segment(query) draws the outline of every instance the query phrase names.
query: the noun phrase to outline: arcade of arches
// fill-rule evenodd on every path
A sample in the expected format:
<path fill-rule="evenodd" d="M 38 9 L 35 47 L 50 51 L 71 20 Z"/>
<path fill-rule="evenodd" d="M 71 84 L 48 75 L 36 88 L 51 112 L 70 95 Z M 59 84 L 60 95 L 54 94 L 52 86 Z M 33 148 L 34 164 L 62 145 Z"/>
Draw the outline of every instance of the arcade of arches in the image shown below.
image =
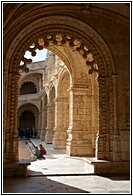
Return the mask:
<path fill-rule="evenodd" d="M 21 176 L 26 174 L 26 166 L 20 163 L 18 157 L 18 146 L 17 127 L 36 127 L 40 140 L 45 140 L 46 144 L 53 143 L 53 148 L 66 149 L 66 153 L 71 156 L 80 156 L 95 157 L 96 161 L 92 163 L 95 168 L 95 173 L 102 173 L 106 172 L 119 173 L 130 173 L 130 4 L 126 3 L 67 3 L 3 3 L 3 82 L 3 162 L 4 176 L 12 176 L 16 175 Z M 42 50 L 44 48 L 48 49 L 46 60 L 40 62 L 32 63 L 32 60 L 25 57 L 25 52 L 29 51 L 32 56 L 36 56 L 36 49 Z"/>

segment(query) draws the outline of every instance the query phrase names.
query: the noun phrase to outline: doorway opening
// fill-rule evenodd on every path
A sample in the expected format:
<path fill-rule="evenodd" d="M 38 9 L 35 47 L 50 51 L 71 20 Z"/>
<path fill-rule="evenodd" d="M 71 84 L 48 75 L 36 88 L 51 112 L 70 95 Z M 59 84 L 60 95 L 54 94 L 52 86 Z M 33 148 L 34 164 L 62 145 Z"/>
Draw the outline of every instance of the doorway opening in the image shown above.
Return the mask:
<path fill-rule="evenodd" d="M 34 127 L 35 127 L 35 114 L 31 111 L 26 110 L 22 112 L 19 117 L 19 128 L 21 128 L 26 129 L 27 127 L 31 129 Z"/>

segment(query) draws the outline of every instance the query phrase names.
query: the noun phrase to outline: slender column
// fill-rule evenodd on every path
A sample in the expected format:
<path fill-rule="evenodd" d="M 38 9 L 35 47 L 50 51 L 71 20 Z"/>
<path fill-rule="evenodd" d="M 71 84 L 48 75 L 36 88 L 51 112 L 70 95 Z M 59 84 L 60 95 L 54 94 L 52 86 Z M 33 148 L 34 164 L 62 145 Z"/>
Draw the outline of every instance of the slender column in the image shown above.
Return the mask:
<path fill-rule="evenodd" d="M 5 164 L 6 160 L 6 155 L 5 157 L 6 153 L 6 144 L 7 130 L 6 125 L 7 127 L 7 113 L 8 113 L 7 109 L 8 109 L 7 105 L 8 89 L 8 79 L 9 79 L 7 71 L 4 71 L 3 74 L 3 98 L 4 96 L 3 103 L 3 154 L 4 152 L 3 161 Z"/>
<path fill-rule="evenodd" d="M 106 119 L 106 101 L 108 101 L 104 98 L 106 98 L 106 81 L 104 77 L 98 77 L 99 91 L 99 128 L 98 132 L 96 136 L 96 148 L 95 155 L 97 159 L 103 159 L 105 158 L 106 144 L 106 122 L 107 124 Z"/>
<path fill-rule="evenodd" d="M 43 95 L 42 100 L 42 118 L 41 129 L 41 133 L 40 138 L 41 140 L 45 140 L 46 131 L 47 121 L 47 110 L 46 106 L 47 100 L 46 95 L 47 94 Z"/>
<path fill-rule="evenodd" d="M 41 108 L 38 116 L 38 131 L 37 135 L 38 133 L 38 138 L 40 138 L 41 132 L 41 125 L 42 121 L 41 123 L 42 119 L 42 115 Z"/>
<path fill-rule="evenodd" d="M 94 156 L 94 150 L 92 144 L 92 131 L 91 126 L 92 116 L 91 112 L 92 108 L 92 104 L 91 95 L 88 94 L 88 88 L 86 88 L 82 86 L 82 87 L 71 88 L 70 91 L 70 116 L 69 127 L 67 131 L 68 132 L 68 136 L 66 148 L 66 152 L 68 155 L 81 156 Z"/>
<path fill-rule="evenodd" d="M 41 133 L 40 138 L 41 140 L 45 140 L 46 131 L 47 121 L 47 109 L 46 108 L 42 110 L 42 122 Z"/>
<path fill-rule="evenodd" d="M 46 134 L 45 139 L 46 143 L 52 143 L 53 141 L 54 130 L 55 120 L 55 110 L 54 105 L 48 104 L 47 107 L 47 121 Z"/>
<path fill-rule="evenodd" d="M 70 122 L 68 121 L 69 115 L 69 107 L 68 98 L 64 97 L 60 97 L 55 100 L 55 120 L 54 135 L 53 142 L 54 148 L 56 148 L 65 149 L 66 147 L 67 132 L 66 131 L 69 125 L 68 123 Z"/>
<path fill-rule="evenodd" d="M 39 86 L 38 89 L 39 87 L 38 92 L 39 94 L 41 92 L 42 84 L 42 78 L 40 76 L 39 81 Z"/>
<path fill-rule="evenodd" d="M 4 150 L 4 162 L 6 163 L 10 162 L 9 163 L 18 161 L 18 145 L 17 128 L 17 115 L 18 97 L 18 82 L 20 78 L 20 75 L 15 73 L 10 73 L 9 76 L 8 94 L 7 105 L 8 103 L 7 108 L 6 125 L 5 145 Z"/>
<path fill-rule="evenodd" d="M 95 73 L 91 75 L 92 79 L 91 77 L 92 83 L 92 140 L 93 148 L 96 149 L 96 135 L 98 131 L 99 118 L 98 113 L 99 115 L 99 106 L 98 89 L 97 74 L 98 73 Z"/>
<path fill-rule="evenodd" d="M 121 157 L 120 159 L 120 138 L 118 126 L 118 115 L 117 111 L 118 105 L 118 76 L 116 75 L 114 75 L 112 76 L 113 80 L 113 85 L 114 89 L 113 87 L 114 101 L 114 126 L 113 141 L 113 161 L 120 161 Z"/>
<path fill-rule="evenodd" d="M 17 126 L 17 120 L 18 100 L 18 83 L 20 79 L 20 75 L 17 73 L 9 73 L 8 76 L 8 82 L 6 87 L 7 93 L 7 103 L 6 101 L 7 106 L 4 108 L 7 108 L 6 112 L 6 116 L 5 120 L 6 126 L 4 126 L 4 136 L 5 142 L 4 140 L 3 162 L 3 175 L 4 177 L 19 176 L 25 176 L 27 173 L 27 165 L 29 165 L 29 163 L 23 163 L 19 162 L 18 149 L 18 145 Z"/>

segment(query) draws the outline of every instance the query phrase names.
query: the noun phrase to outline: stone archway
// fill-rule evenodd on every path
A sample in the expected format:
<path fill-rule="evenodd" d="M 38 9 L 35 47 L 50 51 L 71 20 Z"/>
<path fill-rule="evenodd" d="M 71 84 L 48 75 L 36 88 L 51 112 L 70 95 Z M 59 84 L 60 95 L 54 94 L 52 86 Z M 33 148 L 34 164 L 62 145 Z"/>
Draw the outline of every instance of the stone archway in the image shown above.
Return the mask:
<path fill-rule="evenodd" d="M 24 128 L 28 127 L 29 128 L 33 128 L 33 127 L 37 129 L 38 131 L 39 121 L 39 110 L 36 105 L 29 103 L 25 103 L 27 104 L 21 104 L 18 109 L 18 125 L 20 128 Z M 27 115 L 25 119 L 24 114 L 28 114 Z M 24 125 L 20 127 L 19 125 Z M 29 122 L 29 126 L 28 124 Z"/>
<path fill-rule="evenodd" d="M 54 29 L 54 33 L 50 28 L 45 29 L 45 33 L 44 46 L 56 52 L 56 48 L 60 48 L 65 45 L 74 49 L 80 53 L 87 65 L 89 64 L 89 72 L 95 71 L 94 64 L 97 63 L 99 76 L 98 80 L 99 86 L 99 103 L 100 111 L 99 122 L 99 126 L 100 132 L 106 132 L 102 134 L 102 144 L 105 140 L 107 127 L 111 125 L 111 129 L 113 130 L 114 122 L 112 117 L 114 105 L 114 98 L 113 94 L 115 90 L 113 88 L 115 81 L 113 81 L 112 75 L 115 73 L 114 66 L 111 55 L 107 46 L 102 39 L 98 33 L 94 31 L 91 27 L 84 23 L 75 19 L 69 17 L 65 17 L 65 19 L 58 17 L 55 18 L 49 17 L 49 20 L 45 19 L 40 19 L 40 23 L 31 24 L 25 32 L 28 34 L 31 28 L 33 33 L 35 31 L 34 27 L 38 29 L 38 25 L 47 24 L 47 27 L 50 26 L 54 23 L 64 27 L 63 30 L 66 35 L 68 32 L 68 36 L 63 35 L 62 29 L 61 31 L 62 35 L 58 36 L 57 32 L 57 28 Z M 19 59 L 25 61 L 24 69 L 26 64 L 30 62 L 29 60 L 23 59 L 22 55 L 27 44 L 30 46 L 34 42 L 33 38 L 35 36 L 31 36 L 33 41 L 31 43 L 31 38 L 26 40 L 24 39 L 22 42 L 20 51 L 18 52 L 19 56 L 17 54 L 14 59 L 15 63 L 13 69 L 18 70 Z M 109 125 L 106 124 L 106 101 L 103 100 L 109 100 L 109 104 L 111 108 L 109 120 Z M 77 27 L 75 30 L 75 37 L 70 34 L 72 27 L 69 25 L 75 24 Z M 58 52 L 66 64 L 66 65 L 70 66 L 66 61 L 65 55 L 62 57 L 61 48 Z M 38 38 L 42 38 L 41 28 L 40 26 L 40 31 L 36 30 L 36 34 Z M 99 158 L 105 158 L 103 152 L 99 152 Z M 82 25 L 82 32 L 78 36 L 79 31 L 78 27 L 79 22 L 80 22 L 80 31 Z M 108 89 L 107 96 L 105 91 L 105 89 Z M 24 29 L 20 36 L 21 37 L 24 32 Z M 92 55 L 95 55 L 95 59 L 93 59 Z M 109 86 L 106 88 L 105 84 Z M 41 45 L 37 47 L 42 47 Z M 98 47 L 101 49 L 99 51 Z M 101 139 L 99 136 L 99 141 Z M 37 45 L 37 42 L 34 44 Z M 96 44 L 94 44 L 94 40 Z M 104 118 L 103 120 L 103 116 L 105 116 Z M 59 34 L 59 29 L 58 32 Z M 15 42 L 14 45 L 15 47 Z"/>
<path fill-rule="evenodd" d="M 77 54 L 83 65 L 77 65 L 80 72 L 83 67 L 88 66 L 88 70 L 89 74 L 93 74 L 94 71 L 98 72 L 99 98 L 99 127 L 97 147 L 97 158 L 100 159 L 119 160 L 119 133 L 117 127 L 117 108 L 116 106 L 117 102 L 116 98 L 117 90 L 117 75 L 113 61 L 112 56 L 109 49 L 107 45 L 100 35 L 90 26 L 86 23 L 78 19 L 72 17 L 59 15 L 61 16 L 50 16 L 42 18 L 30 23 L 29 25 L 22 29 L 20 33 L 16 37 L 10 45 L 4 61 L 4 98 L 5 96 L 4 105 L 4 130 L 5 138 L 7 137 L 6 133 L 10 130 L 8 126 L 10 120 L 10 128 L 12 133 L 16 128 L 16 122 L 13 115 L 17 116 L 17 107 L 16 102 L 17 98 L 18 86 L 14 84 L 19 82 L 19 69 L 27 71 L 26 65 L 32 61 L 23 58 L 24 53 L 34 42 L 35 48 L 31 52 L 35 55 L 35 49 L 36 47 L 40 49 L 44 47 L 58 54 L 65 63 L 73 76 L 73 87 L 76 87 L 77 83 L 76 77 L 76 65 L 73 60 L 69 58 L 71 51 L 76 54 Z M 5 142 L 4 149 L 5 161 L 11 160 L 8 155 L 9 151 L 9 147 Z M 16 148 L 14 160 L 18 160 L 18 153 Z M 12 141 L 16 147 L 17 141 L 15 135 Z M 22 59 L 24 62 L 24 66 L 20 68 L 19 64 Z M 10 111 L 10 115 L 7 119 L 6 116 L 8 113 L 8 108 Z M 42 40 L 44 46 L 43 46 L 37 42 Z M 111 147 L 111 155 L 109 152 L 109 144 Z M 106 113 L 107 109 L 109 109 L 109 114 Z M 94 67 L 96 63 L 98 70 Z M 10 101 L 6 98 L 9 96 L 10 97 Z M 72 28 L 74 24 L 76 28 Z M 41 33 L 45 31 L 45 35 Z M 84 83 L 84 87 L 87 85 Z"/>
<path fill-rule="evenodd" d="M 35 127 L 35 117 L 33 112 L 31 111 L 26 110 L 24 111 L 23 112 L 19 118 L 19 126 L 17 126 L 23 128 L 24 126 L 24 129 L 28 127 L 28 129 L 29 127 L 31 131 L 32 127 Z"/>

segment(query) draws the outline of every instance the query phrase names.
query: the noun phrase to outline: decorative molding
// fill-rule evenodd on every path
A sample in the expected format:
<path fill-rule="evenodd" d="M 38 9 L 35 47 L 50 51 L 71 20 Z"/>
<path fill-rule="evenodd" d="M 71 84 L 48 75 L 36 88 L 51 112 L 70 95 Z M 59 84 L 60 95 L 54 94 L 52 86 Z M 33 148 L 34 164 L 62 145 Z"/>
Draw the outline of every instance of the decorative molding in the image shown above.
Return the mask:
<path fill-rule="evenodd" d="M 18 66 L 21 60 L 23 60 L 24 64 L 23 68 L 26 72 L 27 70 L 26 65 L 32 62 L 31 60 L 27 60 L 23 57 L 24 53 L 27 49 L 30 49 L 33 55 L 35 55 L 35 53 L 34 49 L 38 47 L 40 49 L 44 48 L 38 44 L 37 40 L 42 38 L 43 39 L 45 43 L 45 47 L 47 48 L 52 45 L 56 45 L 57 46 L 61 44 L 62 45 L 66 44 L 67 46 L 74 47 L 79 51 L 86 60 L 87 64 L 89 64 L 89 70 L 91 69 L 90 73 L 91 73 L 96 70 L 95 69 L 92 63 L 92 62 L 97 63 L 100 75 L 106 74 L 112 75 L 112 72 L 115 72 L 113 61 L 111 54 L 107 45 L 100 35 L 91 27 L 87 24 L 84 22 L 74 18 L 63 16 L 53 16 L 55 17 L 49 16 L 44 19 L 37 20 L 33 22 L 27 27 L 23 28 L 23 29 L 13 42 L 11 43 L 11 47 L 9 47 L 10 52 L 8 53 L 6 61 L 9 62 L 11 61 L 7 59 L 14 59 L 14 69 L 18 68 Z M 88 61 L 88 57 L 89 53 L 93 55 L 95 60 Z M 35 41 L 35 48 L 32 50 L 29 46 L 34 43 Z M 18 40 L 21 40 L 21 45 L 18 46 Z M 51 27 L 52 25 L 55 25 L 54 31 Z M 105 66 L 104 68 L 105 63 L 108 70 L 107 74 Z M 73 27 L 74 25 L 75 27 L 75 32 L 72 31 Z M 59 27 L 60 25 L 62 28 L 61 30 Z M 45 34 L 41 33 L 45 31 Z M 22 39 L 25 37 L 27 39 Z M 104 58 L 104 63 L 102 58 Z M 15 53 L 12 51 L 16 51 Z M 9 66 L 8 63 L 7 66 Z M 58 33 L 61 32 L 60 34 Z"/>

